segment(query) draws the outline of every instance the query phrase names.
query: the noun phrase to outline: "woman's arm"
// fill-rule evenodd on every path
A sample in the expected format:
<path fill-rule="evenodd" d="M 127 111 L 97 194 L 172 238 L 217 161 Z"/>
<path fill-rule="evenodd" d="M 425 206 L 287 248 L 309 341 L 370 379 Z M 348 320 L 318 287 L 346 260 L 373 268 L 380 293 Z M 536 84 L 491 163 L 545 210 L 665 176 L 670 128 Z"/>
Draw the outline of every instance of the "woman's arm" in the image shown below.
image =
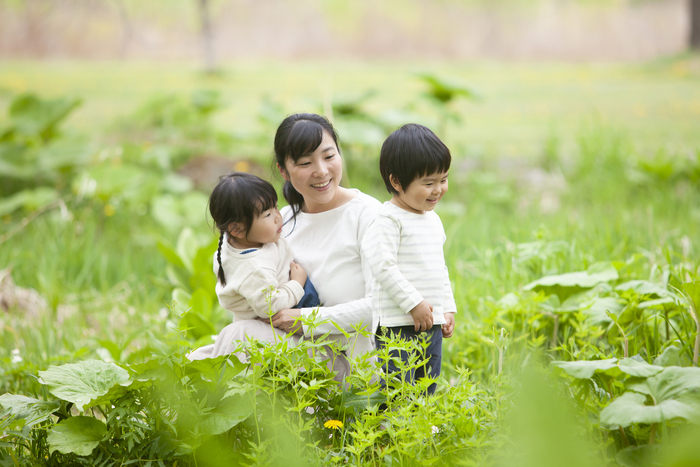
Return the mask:
<path fill-rule="evenodd" d="M 300 333 L 301 329 L 294 326 L 295 320 L 302 316 L 307 319 L 313 316 L 314 322 L 318 323 L 313 332 L 317 334 L 341 334 L 338 327 L 347 332 L 352 332 L 360 326 L 373 333 L 372 308 L 372 276 L 368 265 L 361 254 L 362 273 L 365 283 L 365 297 L 333 306 L 323 306 L 315 308 L 284 309 L 275 314 L 272 318 L 272 325 L 286 332 L 291 332 L 295 330 Z M 309 326 L 303 325 L 303 334 L 309 334 Z"/>

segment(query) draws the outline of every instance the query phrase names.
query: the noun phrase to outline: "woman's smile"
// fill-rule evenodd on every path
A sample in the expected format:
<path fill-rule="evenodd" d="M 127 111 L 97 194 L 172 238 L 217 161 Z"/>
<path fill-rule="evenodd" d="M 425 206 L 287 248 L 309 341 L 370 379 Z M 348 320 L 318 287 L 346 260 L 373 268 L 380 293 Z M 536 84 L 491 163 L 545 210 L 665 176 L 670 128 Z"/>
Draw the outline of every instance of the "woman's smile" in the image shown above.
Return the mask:
<path fill-rule="evenodd" d="M 280 171 L 285 179 L 290 181 L 292 185 L 304 199 L 303 211 L 309 213 L 323 212 L 342 205 L 352 197 L 339 184 L 342 177 L 342 163 L 339 151 L 332 136 L 328 132 L 323 131 L 322 140 L 319 146 L 313 151 L 295 160 L 288 159 L 284 168 L 280 167 Z"/>
<path fill-rule="evenodd" d="M 330 186 L 332 179 L 325 182 L 320 183 L 316 184 L 311 184 L 312 187 L 318 190 L 322 191 L 326 189 Z"/>

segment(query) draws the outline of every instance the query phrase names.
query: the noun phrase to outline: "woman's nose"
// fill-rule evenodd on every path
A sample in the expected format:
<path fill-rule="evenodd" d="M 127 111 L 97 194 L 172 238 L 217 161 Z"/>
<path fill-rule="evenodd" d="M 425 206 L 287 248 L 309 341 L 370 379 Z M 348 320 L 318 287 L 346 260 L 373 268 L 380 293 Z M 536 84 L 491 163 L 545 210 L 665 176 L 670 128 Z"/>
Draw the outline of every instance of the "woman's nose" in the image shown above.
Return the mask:
<path fill-rule="evenodd" d="M 328 172 L 328 170 L 325 163 L 321 162 L 314 165 L 314 173 L 318 176 L 325 176 Z"/>

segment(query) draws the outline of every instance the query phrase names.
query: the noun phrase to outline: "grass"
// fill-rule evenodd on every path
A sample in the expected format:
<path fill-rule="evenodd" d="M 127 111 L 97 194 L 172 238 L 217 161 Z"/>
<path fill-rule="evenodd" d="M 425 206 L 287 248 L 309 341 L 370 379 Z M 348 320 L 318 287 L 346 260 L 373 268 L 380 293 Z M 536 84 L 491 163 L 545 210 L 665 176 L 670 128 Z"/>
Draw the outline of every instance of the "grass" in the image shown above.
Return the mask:
<path fill-rule="evenodd" d="M 462 124 L 453 124 L 445 139 L 463 155 L 489 157 L 497 156 L 536 157 L 542 153 L 544 142 L 554 134 L 568 153 L 573 152 L 581 126 L 590 122 L 626 133 L 637 149 L 646 155 L 663 147 L 676 152 L 700 146 L 700 136 L 696 130 L 700 125 L 700 67 L 697 57 L 691 55 L 647 64 L 505 64 L 495 63 L 331 62 L 327 63 L 291 62 L 238 62 L 225 64 L 221 75 L 207 76 L 200 74 L 196 65 L 188 63 L 77 62 L 0 61 L 0 105 L 6 104 L 10 94 L 28 90 L 39 91 L 45 96 L 78 95 L 85 99 L 84 106 L 71 117 L 70 126 L 93 134 L 104 132 L 107 124 L 116 118 L 128 116 L 136 106 L 155 94 L 169 93 L 182 94 L 201 88 L 219 89 L 229 107 L 216 117 L 216 125 L 225 131 L 244 133 L 256 129 L 261 97 L 267 96 L 281 103 L 286 113 L 309 110 L 323 112 L 324 101 L 331 97 L 360 94 L 370 89 L 378 91 L 365 105 L 373 114 L 407 107 L 435 127 L 435 112 L 417 98 L 424 88 L 414 74 L 427 71 L 458 79 L 476 89 L 483 98 L 480 102 L 461 101 L 456 104 L 464 120 Z"/>
<path fill-rule="evenodd" d="M 554 324 L 543 295 L 523 293 L 522 286 L 543 276 L 583 270 L 600 261 L 613 261 L 623 280 L 646 279 L 661 283 L 663 275 L 686 270 L 698 274 L 698 241 L 700 234 L 699 152 L 700 96 L 696 56 L 687 56 L 639 65 L 491 64 L 392 64 L 238 63 L 219 77 L 203 77 L 189 64 L 0 62 L 0 105 L 7 103 L 12 93 L 29 90 L 48 96 L 79 93 L 86 102 L 66 123 L 67 131 L 91 134 L 98 148 L 121 144 L 118 120 L 127 116 L 154 94 L 171 93 L 181 95 L 202 87 L 220 89 L 229 106 L 215 117 L 214 124 L 222 131 L 257 134 L 265 126 L 257 119 L 266 93 L 282 104 L 285 112 L 300 110 L 322 111 L 325 92 L 360 93 L 371 87 L 378 90 L 376 97 L 367 101 L 367 111 L 373 115 L 414 104 L 412 111 L 430 120 L 438 117 L 420 97 L 421 86 L 412 73 L 426 68 L 461 78 L 481 91 L 483 101 L 458 103 L 463 124 L 451 123 L 446 140 L 454 150 L 449 192 L 438 208 L 448 236 L 445 251 L 459 311 L 455 337 L 445 342 L 444 375 L 453 382 L 464 367 L 472 371 L 471 380 L 485 387 L 491 404 L 505 403 L 509 389 L 499 373 L 499 349 L 486 341 L 505 329 L 504 374 L 516 373 L 533 349 L 549 349 L 544 359 L 601 358 L 619 351 L 618 338 L 607 329 L 602 345 L 596 328 L 571 315 L 561 317 L 559 348 L 549 344 Z M 13 278 L 20 286 L 35 288 L 47 301 L 49 308 L 34 316 L 20 309 L 0 314 L 1 392 L 48 394 L 32 377 L 49 365 L 95 358 L 131 362 L 146 359 L 153 350 L 163 354 L 195 345 L 177 336 L 177 314 L 170 310 L 172 286 L 156 242 L 163 239 L 174 243 L 179 233 L 162 229 L 144 209 L 124 207 L 108 216 L 103 201 L 78 200 L 67 193 L 71 219 L 56 210 L 45 213 L 0 246 L 0 267 L 13 266 Z M 344 147 L 353 185 L 383 201 L 388 198 L 375 170 L 378 147 Z M 646 353 L 644 329 L 632 332 L 631 350 Z M 255 140 L 249 145 L 263 161 L 271 151 L 270 144 Z M 18 215 L 4 217 L 2 226 L 17 226 Z M 517 297 L 515 306 L 500 301 L 511 294 Z M 24 360 L 20 366 L 12 360 L 15 348 Z M 190 227 L 206 233 L 205 222 Z M 689 342 L 693 336 L 682 330 L 680 335 Z M 497 408 L 491 416 L 502 422 Z"/>

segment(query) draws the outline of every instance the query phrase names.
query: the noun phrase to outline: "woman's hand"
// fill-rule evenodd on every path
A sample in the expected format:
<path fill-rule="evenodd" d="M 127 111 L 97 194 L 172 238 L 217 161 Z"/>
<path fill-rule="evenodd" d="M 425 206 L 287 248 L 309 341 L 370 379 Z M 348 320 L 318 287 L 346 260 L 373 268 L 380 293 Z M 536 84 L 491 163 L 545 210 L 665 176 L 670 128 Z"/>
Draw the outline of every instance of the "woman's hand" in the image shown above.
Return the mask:
<path fill-rule="evenodd" d="M 299 320 L 295 326 L 295 320 L 302 316 L 300 309 L 284 309 L 274 314 L 271 318 L 271 324 L 276 328 L 288 333 L 299 334 L 303 333 L 302 325 Z"/>
<path fill-rule="evenodd" d="M 303 267 L 293 261 L 290 265 L 290 279 L 296 281 L 300 283 L 302 287 L 304 287 L 307 279 L 307 274 Z"/>

